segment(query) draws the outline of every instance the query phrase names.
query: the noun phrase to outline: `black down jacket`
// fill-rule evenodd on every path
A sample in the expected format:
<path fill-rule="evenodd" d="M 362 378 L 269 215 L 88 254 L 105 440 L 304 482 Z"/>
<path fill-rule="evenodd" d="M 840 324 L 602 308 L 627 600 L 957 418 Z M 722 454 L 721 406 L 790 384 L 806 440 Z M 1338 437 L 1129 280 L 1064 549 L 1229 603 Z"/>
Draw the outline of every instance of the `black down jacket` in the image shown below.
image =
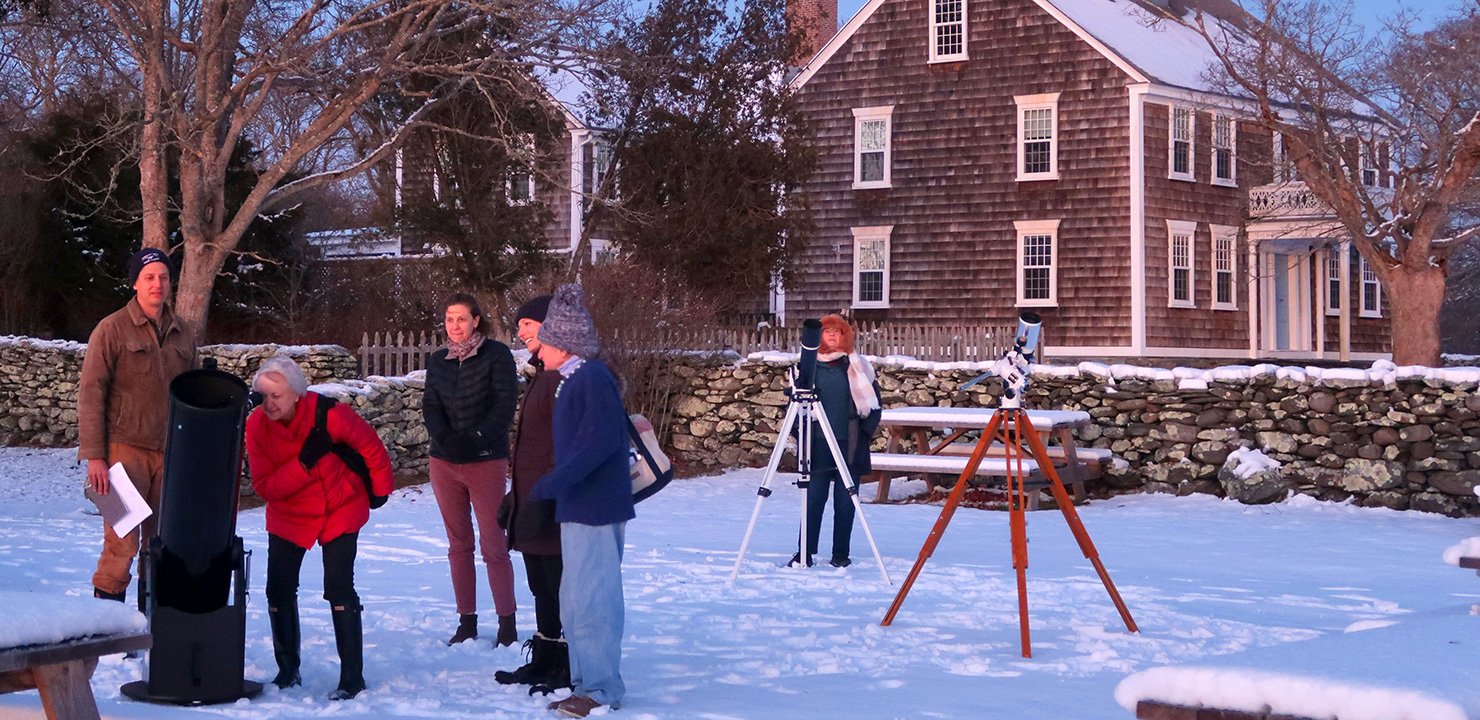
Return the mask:
<path fill-rule="evenodd" d="M 509 456 L 509 433 L 516 407 L 518 392 L 514 359 L 508 346 L 486 338 L 474 355 L 461 362 L 448 359 L 446 348 L 434 352 L 429 362 L 422 408 L 426 427 L 431 437 L 431 457 L 457 464 L 505 459 Z"/>

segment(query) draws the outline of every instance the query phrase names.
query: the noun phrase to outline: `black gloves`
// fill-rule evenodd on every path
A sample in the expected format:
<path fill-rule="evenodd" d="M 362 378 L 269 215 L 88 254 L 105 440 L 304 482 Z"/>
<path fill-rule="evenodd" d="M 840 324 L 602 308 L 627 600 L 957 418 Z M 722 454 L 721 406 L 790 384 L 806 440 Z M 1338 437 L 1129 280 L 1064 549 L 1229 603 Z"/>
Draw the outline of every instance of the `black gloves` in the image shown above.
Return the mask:
<path fill-rule="evenodd" d="M 331 451 L 333 443 L 327 432 L 318 428 L 313 428 L 309 432 L 300 451 L 298 458 L 300 462 L 306 470 L 312 470 L 319 460 Z"/>
<path fill-rule="evenodd" d="M 369 505 L 371 509 L 377 509 L 385 505 L 388 500 L 388 495 L 384 496 L 371 494 L 369 497 Z"/>

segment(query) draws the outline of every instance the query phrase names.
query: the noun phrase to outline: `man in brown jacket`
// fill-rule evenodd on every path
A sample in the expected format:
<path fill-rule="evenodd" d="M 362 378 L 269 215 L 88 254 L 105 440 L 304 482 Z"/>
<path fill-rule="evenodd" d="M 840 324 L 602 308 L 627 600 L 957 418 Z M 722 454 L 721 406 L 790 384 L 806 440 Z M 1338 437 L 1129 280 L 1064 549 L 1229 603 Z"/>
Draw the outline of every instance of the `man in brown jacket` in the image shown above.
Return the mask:
<path fill-rule="evenodd" d="M 161 487 L 164 449 L 168 426 L 169 384 L 174 377 L 192 367 L 196 354 L 193 333 L 171 313 L 168 301 L 171 287 L 169 259 L 161 250 L 146 248 L 131 256 L 127 272 L 137 295 L 122 309 L 104 318 L 91 334 L 82 367 L 78 398 L 79 436 L 79 461 L 86 461 L 90 488 L 99 495 L 110 492 L 109 467 L 121 462 L 135 488 L 157 513 Z M 131 579 L 130 569 L 142 543 L 153 537 L 158 523 L 153 515 L 123 538 L 105 523 L 103 548 L 93 580 L 94 596 L 122 602 Z"/>

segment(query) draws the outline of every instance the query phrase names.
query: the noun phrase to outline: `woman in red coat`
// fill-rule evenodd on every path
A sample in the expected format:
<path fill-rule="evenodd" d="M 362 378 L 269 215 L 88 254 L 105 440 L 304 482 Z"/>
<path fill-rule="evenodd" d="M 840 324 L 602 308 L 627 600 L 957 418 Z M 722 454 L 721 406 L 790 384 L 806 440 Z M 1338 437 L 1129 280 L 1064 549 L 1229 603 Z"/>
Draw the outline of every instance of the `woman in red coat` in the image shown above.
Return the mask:
<path fill-rule="evenodd" d="M 304 555 L 317 541 L 323 548 L 325 598 L 331 605 L 335 639 L 341 661 L 340 683 L 330 698 L 336 700 L 352 698 L 364 689 L 361 606 L 352 581 L 358 531 L 368 522 L 370 508 L 383 505 L 394 486 L 388 454 L 374 430 L 347 405 L 335 404 L 327 412 L 326 433 L 315 428 L 318 403 L 333 401 L 307 391 L 307 381 L 297 364 L 285 356 L 267 360 L 253 378 L 253 385 L 265 398 L 247 420 L 246 443 L 253 488 L 266 502 L 266 526 L 269 537 L 266 593 L 278 672 L 273 682 L 281 689 L 301 684 L 297 595 L 299 574 Z M 334 451 L 335 444 L 349 447 L 359 454 L 368 470 L 368 480 L 355 473 Z"/>

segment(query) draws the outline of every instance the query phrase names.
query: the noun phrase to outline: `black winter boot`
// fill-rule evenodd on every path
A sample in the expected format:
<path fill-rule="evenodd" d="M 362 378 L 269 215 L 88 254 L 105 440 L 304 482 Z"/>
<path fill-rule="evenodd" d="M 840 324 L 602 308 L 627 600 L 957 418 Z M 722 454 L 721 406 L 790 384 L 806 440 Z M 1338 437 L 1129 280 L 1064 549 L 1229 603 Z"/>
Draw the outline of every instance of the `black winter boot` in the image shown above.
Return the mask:
<path fill-rule="evenodd" d="M 447 643 L 449 646 L 473 639 L 478 638 L 477 625 L 477 614 L 461 614 L 459 625 L 455 633 Z"/>
<path fill-rule="evenodd" d="M 518 641 L 518 637 L 514 614 L 510 613 L 509 615 L 498 615 L 498 631 L 496 640 L 497 646 L 508 646 Z"/>
<path fill-rule="evenodd" d="M 268 607 L 275 657 L 279 670 L 277 675 L 272 681 L 280 690 L 301 685 L 300 666 L 300 629 L 297 603 L 295 602 L 278 608 Z"/>
<path fill-rule="evenodd" d="M 548 663 L 549 651 L 546 647 L 546 641 L 544 637 L 537 633 L 530 639 L 525 641 L 523 646 L 527 653 L 528 662 L 513 671 L 495 671 L 495 681 L 502 685 L 517 684 L 532 684 L 542 679 L 543 675 L 542 667 Z"/>
<path fill-rule="evenodd" d="M 337 649 L 341 662 L 341 678 L 338 688 L 329 695 L 330 700 L 344 700 L 353 698 L 366 688 L 363 676 L 363 641 L 361 617 L 362 607 L 336 607 L 331 611 Z"/>
<path fill-rule="evenodd" d="M 564 640 L 545 640 L 547 651 L 548 664 L 544 666 L 543 677 L 531 685 L 530 696 L 537 692 L 541 692 L 546 695 L 559 689 L 572 687 L 570 673 L 568 646 Z"/>

